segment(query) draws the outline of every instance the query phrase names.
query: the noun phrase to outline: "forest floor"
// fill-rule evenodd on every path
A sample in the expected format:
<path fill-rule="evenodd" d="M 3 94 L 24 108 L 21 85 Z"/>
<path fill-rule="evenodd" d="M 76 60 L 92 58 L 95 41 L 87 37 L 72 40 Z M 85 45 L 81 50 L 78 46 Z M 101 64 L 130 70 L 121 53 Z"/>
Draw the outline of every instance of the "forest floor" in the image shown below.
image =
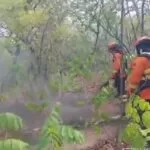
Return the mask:
<path fill-rule="evenodd" d="M 124 143 L 119 142 L 115 139 L 119 139 L 118 135 L 119 136 L 121 136 L 121 134 L 128 122 L 125 118 L 120 117 L 121 113 L 120 100 L 116 99 L 117 98 L 113 98 L 108 101 L 100 106 L 99 111 L 99 113 L 108 117 L 108 120 L 103 123 L 101 123 L 99 124 L 100 132 L 98 133 L 96 133 L 94 128 L 86 128 L 83 130 L 82 131 L 85 135 L 86 139 L 84 143 L 83 144 L 71 145 L 66 145 L 64 146 L 64 150 L 123 150 L 123 148 L 129 148 L 129 146 Z M 99 91 L 98 90 L 100 85 L 95 83 L 100 83 L 99 77 L 97 73 L 93 78 L 95 80 L 93 80 L 86 85 L 87 89 L 85 90 L 87 93 L 86 97 L 89 97 L 89 99 L 91 99 L 90 95 L 91 93 L 94 94 Z M 84 115 L 87 114 L 87 118 L 84 121 L 88 120 L 92 118 L 92 111 L 89 109 L 88 108 L 86 113 L 86 111 L 84 111 L 80 114 Z M 115 117 L 119 119 L 113 120 L 110 119 Z M 85 105 L 82 106 L 87 108 L 86 102 Z M 89 96 L 87 96 L 88 94 L 89 93 L 90 93 Z"/>
<path fill-rule="evenodd" d="M 62 118 L 65 124 L 69 124 L 74 126 L 78 126 L 77 125 L 82 127 L 81 131 L 85 134 L 86 139 L 84 143 L 83 144 L 71 145 L 66 145 L 64 146 L 64 150 L 113 150 L 122 150 L 120 149 L 107 149 L 99 148 L 101 149 L 96 149 L 97 145 L 100 141 L 100 143 L 104 140 L 108 140 L 110 141 L 118 136 L 118 132 L 121 133 L 128 121 L 119 119 L 115 121 L 109 121 L 105 123 L 100 123 L 99 127 L 100 129 L 100 133 L 96 133 L 95 128 L 91 127 L 87 127 L 83 128 L 84 124 L 92 119 L 93 111 L 93 107 L 92 105 L 88 103 L 83 105 L 77 106 L 79 105 L 75 103 L 79 100 L 79 97 L 84 98 L 84 94 L 78 94 L 81 96 L 77 96 L 77 94 L 73 93 L 65 93 L 61 101 L 62 104 L 61 113 Z M 44 114 L 39 115 L 33 112 L 30 112 L 24 105 L 24 103 L 19 100 L 17 100 L 17 101 L 9 103 L 9 104 L 5 102 L 1 103 L 0 108 L 0 112 L 12 112 L 22 117 L 25 121 L 27 132 L 25 132 L 13 135 L 15 136 L 22 139 L 27 142 L 31 144 L 36 144 L 37 142 L 37 137 L 36 130 L 32 129 L 40 128 L 42 125 L 45 119 L 46 118 Z M 106 114 L 110 118 L 114 116 L 118 116 L 121 114 L 119 102 L 118 100 L 111 100 L 104 104 L 100 107 L 100 111 L 102 114 Z M 89 147 L 93 146 L 96 148 L 91 148 Z M 107 144 L 110 145 L 110 143 Z M 54 103 L 56 102 L 55 100 Z M 80 100 L 81 103 L 81 99 Z"/>
<path fill-rule="evenodd" d="M 124 150 L 122 149 L 127 147 L 127 145 L 122 143 L 121 143 L 114 145 L 114 144 L 118 142 L 114 140 L 120 136 L 127 123 L 127 119 L 123 119 L 119 118 L 121 119 L 105 122 L 106 123 L 100 123 L 99 128 L 101 129 L 99 134 L 95 132 L 95 129 L 93 128 L 87 128 L 83 130 L 82 130 L 85 135 L 86 139 L 84 143 L 83 144 L 71 145 L 65 145 L 64 150 Z M 110 117 L 116 116 L 116 117 L 120 115 L 121 114 L 120 109 L 119 103 L 116 99 L 115 101 L 111 101 L 105 104 L 100 107 L 101 112 L 107 113 Z"/>
<path fill-rule="evenodd" d="M 112 146 L 116 148 L 113 149 L 110 145 L 112 145 L 116 142 L 114 141 L 118 135 L 118 133 L 122 133 L 122 131 L 127 123 L 127 121 L 118 119 L 117 121 L 109 121 L 105 123 L 100 123 L 99 127 L 100 129 L 100 133 L 96 133 L 94 128 L 92 127 L 83 127 L 85 124 L 85 122 L 89 122 L 92 120 L 93 116 L 93 105 L 89 102 L 93 96 L 94 94 L 98 89 L 99 85 L 94 84 L 100 82 L 98 81 L 93 81 L 84 92 L 67 92 L 53 96 L 50 97 L 51 102 L 50 100 L 49 110 L 51 110 L 56 102 L 60 102 L 61 104 L 61 116 L 65 124 L 73 125 L 74 126 L 78 126 L 76 125 L 82 126 L 82 130 L 81 130 L 85 135 L 86 139 L 84 143 L 83 144 L 71 145 L 68 144 L 64 146 L 64 150 L 80 150 L 84 149 L 85 150 L 123 150 L 122 148 L 114 146 Z M 37 134 L 35 129 L 41 128 L 45 119 L 48 116 L 44 114 L 38 114 L 28 110 L 24 105 L 31 101 L 32 100 L 25 96 L 28 94 L 23 94 L 25 95 L 19 95 L 21 96 L 14 99 L 13 97 L 9 102 L 7 101 L 1 102 L 0 108 L 0 112 L 11 112 L 16 114 L 22 117 L 25 122 L 25 128 L 26 132 L 22 132 L 21 135 L 15 133 L 15 136 L 20 138 L 29 143 L 34 145 L 38 142 L 37 139 Z M 107 115 L 107 117 L 111 118 L 115 116 L 119 116 L 121 113 L 120 104 L 119 100 L 113 99 L 112 99 L 100 106 L 99 111 L 102 115 L 103 114 Z M 101 147 L 103 145 L 107 145 L 107 149 L 105 146 L 105 148 Z"/>

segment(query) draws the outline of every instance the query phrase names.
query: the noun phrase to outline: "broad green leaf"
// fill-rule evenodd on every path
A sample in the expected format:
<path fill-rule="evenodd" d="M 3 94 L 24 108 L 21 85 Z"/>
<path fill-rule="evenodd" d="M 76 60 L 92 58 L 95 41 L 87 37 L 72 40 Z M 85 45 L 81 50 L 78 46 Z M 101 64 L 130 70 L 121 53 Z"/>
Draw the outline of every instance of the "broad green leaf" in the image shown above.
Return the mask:
<path fill-rule="evenodd" d="M 144 130 L 140 130 L 140 131 L 145 138 L 149 132 L 150 134 L 150 129 L 146 129 Z"/>
<path fill-rule="evenodd" d="M 138 99 L 134 99 L 133 102 L 133 106 L 136 107 L 138 106 L 139 102 L 139 100 Z"/>
<path fill-rule="evenodd" d="M 26 143 L 20 140 L 12 139 L 6 139 L 8 140 L 4 140 L 0 141 L 0 150 L 29 150 L 29 145 Z"/>
<path fill-rule="evenodd" d="M 131 145 L 132 147 L 137 148 L 142 148 L 142 149 L 144 148 L 144 144 L 145 140 L 140 132 L 140 127 L 139 125 L 134 123 L 130 123 L 125 129 L 123 133 L 123 136 L 122 137 L 124 142 L 125 142 Z"/>
<path fill-rule="evenodd" d="M 140 122 L 140 118 L 136 109 L 134 108 L 133 107 L 132 117 L 133 121 L 136 121 L 134 122 L 139 123 Z"/>
<path fill-rule="evenodd" d="M 150 128 L 150 111 L 147 111 L 143 113 L 142 118 L 143 124 L 147 127 L 145 128 Z"/>
<path fill-rule="evenodd" d="M 23 126 L 23 120 L 18 116 L 11 113 L 1 113 L 0 116 L 0 127 L 1 129 L 10 130 L 18 130 L 22 128 Z"/>
<path fill-rule="evenodd" d="M 42 141 L 40 142 L 43 142 L 39 144 L 38 150 L 42 150 L 41 146 L 42 147 L 46 147 L 45 144 L 48 146 L 48 145 L 53 146 L 55 146 L 59 148 L 63 145 L 63 143 L 67 142 L 68 143 L 80 143 L 84 141 L 84 137 L 83 134 L 69 126 L 62 125 L 60 121 L 60 114 L 59 107 L 55 107 L 52 112 L 48 119 L 45 123 L 42 129 L 42 133 L 41 137 Z M 49 140 L 44 140 L 46 138 Z"/>
<path fill-rule="evenodd" d="M 143 111 L 148 110 L 150 108 L 150 104 L 144 100 L 140 99 L 142 100 L 139 100 L 139 108 Z"/>
<path fill-rule="evenodd" d="M 125 110 L 127 118 L 130 118 L 131 117 L 133 113 L 133 109 L 132 104 L 133 103 L 129 102 L 126 107 Z"/>

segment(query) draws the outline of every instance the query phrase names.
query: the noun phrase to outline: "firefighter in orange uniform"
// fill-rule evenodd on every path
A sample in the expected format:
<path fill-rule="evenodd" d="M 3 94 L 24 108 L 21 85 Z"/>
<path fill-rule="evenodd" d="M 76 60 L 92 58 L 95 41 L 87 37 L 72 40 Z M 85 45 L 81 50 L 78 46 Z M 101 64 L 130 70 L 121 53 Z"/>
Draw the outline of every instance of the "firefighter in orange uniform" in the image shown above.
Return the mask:
<path fill-rule="evenodd" d="M 137 57 L 132 61 L 131 68 L 131 73 L 128 78 L 128 93 L 130 97 L 132 94 L 136 94 L 135 95 L 132 99 L 131 103 L 133 108 L 136 109 L 137 113 L 137 114 L 139 117 L 140 118 L 138 123 L 140 127 L 142 130 L 146 130 L 150 128 L 150 125 L 145 122 L 145 121 L 149 120 L 150 116 L 149 108 L 150 108 L 150 67 L 150 37 L 146 36 L 143 36 L 137 40 L 135 44 L 137 53 Z M 144 105 L 148 106 L 143 109 L 138 105 L 143 105 L 140 103 L 137 105 L 134 103 L 137 95 L 138 96 L 141 98 L 139 99 Z M 142 136 L 146 139 L 149 137 L 150 139 L 150 132 L 147 132 L 147 134 Z M 146 148 L 150 148 L 150 140 L 146 141 Z M 131 118 L 133 117 L 134 119 L 134 116 L 131 116 Z M 146 118 L 148 120 L 145 120 L 145 116 Z M 141 101 L 142 100 L 144 101 Z"/>
<path fill-rule="evenodd" d="M 128 91 L 129 95 L 130 95 L 135 92 L 143 99 L 147 100 L 145 101 L 150 101 L 150 37 L 145 36 L 140 38 L 136 41 L 135 47 L 136 45 L 137 56 L 133 61 L 131 65 L 131 73 L 128 79 Z"/>
<path fill-rule="evenodd" d="M 113 58 L 113 67 L 112 65 L 113 69 L 112 78 L 114 81 L 114 85 L 117 90 L 117 94 L 116 97 L 117 97 L 121 96 L 125 94 L 125 84 L 126 76 L 124 68 L 126 66 L 122 65 L 122 62 L 124 54 L 123 49 L 119 44 L 118 44 L 114 42 L 113 42 L 109 44 L 108 47 L 109 52 L 112 54 Z M 121 65 L 122 66 L 122 70 L 121 67 Z"/>

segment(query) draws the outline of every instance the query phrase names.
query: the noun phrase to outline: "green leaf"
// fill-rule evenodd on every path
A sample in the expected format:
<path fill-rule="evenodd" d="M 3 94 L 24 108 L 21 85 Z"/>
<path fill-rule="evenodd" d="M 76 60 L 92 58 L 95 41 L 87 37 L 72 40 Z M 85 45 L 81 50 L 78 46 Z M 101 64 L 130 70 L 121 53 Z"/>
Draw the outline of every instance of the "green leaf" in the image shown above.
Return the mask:
<path fill-rule="evenodd" d="M 140 101 L 138 100 L 140 99 L 135 98 L 133 102 L 133 106 L 136 107 L 137 107 Z"/>
<path fill-rule="evenodd" d="M 96 134 L 99 135 L 100 134 L 102 130 L 99 125 L 94 125 L 93 127 Z"/>
<path fill-rule="evenodd" d="M 143 113 L 142 117 L 143 123 L 146 127 L 146 128 L 150 128 L 150 112 L 148 111 L 147 111 Z"/>
<path fill-rule="evenodd" d="M 69 126 L 62 125 L 60 119 L 60 113 L 59 108 L 58 106 L 54 108 L 51 114 L 48 119 L 45 123 L 42 129 L 41 139 L 42 139 L 41 143 L 39 143 L 38 150 L 42 150 L 42 147 L 45 147 L 49 145 L 53 147 L 54 146 L 55 148 L 55 146 L 59 148 L 63 145 L 64 142 L 71 143 L 80 143 L 84 141 L 84 137 L 83 134 Z M 47 138 L 48 140 L 44 139 Z"/>
<path fill-rule="evenodd" d="M 131 117 L 133 113 L 133 109 L 132 104 L 133 103 L 129 102 L 126 107 L 125 109 L 127 110 L 125 110 L 127 118 L 130 118 Z"/>
<path fill-rule="evenodd" d="M 14 131 L 21 129 L 23 126 L 23 120 L 18 116 L 11 113 L 1 113 L 0 116 L 0 127 L 1 129 L 10 130 L 16 130 Z"/>
<path fill-rule="evenodd" d="M 134 108 L 133 107 L 132 117 L 133 121 L 136 121 L 134 122 L 139 123 L 140 122 L 140 118 L 138 114 L 136 109 Z"/>
<path fill-rule="evenodd" d="M 12 139 L 6 139 L 8 140 L 0 141 L 0 150 L 29 150 L 29 145 L 26 143 L 20 140 Z"/>
<path fill-rule="evenodd" d="M 50 141 L 48 137 L 44 136 L 41 138 L 40 137 L 40 141 L 38 145 L 36 146 L 36 150 L 41 150 L 46 149 L 46 148 L 49 144 Z"/>
<path fill-rule="evenodd" d="M 140 130 L 140 131 L 145 138 L 149 132 L 150 134 L 150 129 L 146 129 L 144 130 Z"/>
<path fill-rule="evenodd" d="M 149 110 L 150 108 L 150 104 L 144 100 L 142 99 L 140 100 L 139 101 L 139 107 L 142 111 Z"/>
<path fill-rule="evenodd" d="M 31 103 L 27 103 L 25 106 L 31 111 L 40 112 L 45 110 L 48 106 L 49 105 L 45 102 L 44 102 L 40 104 L 33 103 L 29 102 Z"/>
<path fill-rule="evenodd" d="M 137 148 L 142 148 L 143 150 L 144 146 L 145 140 L 141 133 L 140 132 L 140 127 L 139 125 L 134 123 L 130 123 L 125 129 L 122 136 L 124 142 L 125 142 L 131 145 L 132 147 Z"/>

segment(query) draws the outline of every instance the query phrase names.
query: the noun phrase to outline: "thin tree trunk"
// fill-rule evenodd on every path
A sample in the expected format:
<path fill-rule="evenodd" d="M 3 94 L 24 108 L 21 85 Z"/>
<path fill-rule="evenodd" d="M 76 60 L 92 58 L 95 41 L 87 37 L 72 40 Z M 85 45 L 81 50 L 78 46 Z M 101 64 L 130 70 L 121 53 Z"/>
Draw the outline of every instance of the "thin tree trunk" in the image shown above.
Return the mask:
<path fill-rule="evenodd" d="M 144 35 L 144 11 L 145 1 L 147 0 L 143 0 L 142 2 L 141 15 L 141 36 Z"/>
<path fill-rule="evenodd" d="M 124 0 L 121 0 L 121 24 L 120 31 L 120 35 L 121 45 L 123 42 L 123 38 L 124 31 L 123 27 L 124 29 L 123 23 L 124 25 Z"/>
<path fill-rule="evenodd" d="M 135 0 L 131 0 L 133 4 L 135 9 L 138 22 L 140 22 L 140 14 L 137 2 Z"/>
<path fill-rule="evenodd" d="M 121 17 L 120 32 L 120 40 L 122 46 L 123 43 L 124 29 L 124 0 L 121 0 Z M 122 102 L 122 97 L 124 93 L 123 92 L 123 77 L 122 79 L 123 73 L 123 61 L 122 61 L 120 69 L 120 88 L 119 86 L 120 90 L 120 91 L 119 95 L 120 93 L 119 97 L 120 95 L 120 99 Z M 119 143 L 120 132 L 121 130 L 121 126 L 119 126 L 117 130 L 117 142 Z M 123 111 L 124 109 L 121 101 L 120 107 L 121 111 L 121 115 L 123 115 L 124 112 Z"/>
<path fill-rule="evenodd" d="M 38 73 L 41 74 L 42 70 L 41 72 L 42 68 L 42 53 L 44 44 L 46 29 L 47 31 L 49 21 L 51 20 L 49 19 L 48 19 L 43 30 L 43 31 L 40 43 L 40 50 L 38 62 L 39 62 L 38 65 L 39 65 L 38 68 Z"/>
<path fill-rule="evenodd" d="M 95 42 L 94 47 L 94 51 L 95 53 L 98 49 L 98 45 L 99 35 L 99 28 L 98 31 L 96 34 Z"/>
<path fill-rule="evenodd" d="M 134 37 L 135 41 L 137 37 L 136 33 L 136 29 L 137 29 L 134 25 L 131 14 L 128 1 L 126 2 L 127 4 L 127 8 L 129 12 L 129 16 L 130 20 L 133 33 Z"/>

